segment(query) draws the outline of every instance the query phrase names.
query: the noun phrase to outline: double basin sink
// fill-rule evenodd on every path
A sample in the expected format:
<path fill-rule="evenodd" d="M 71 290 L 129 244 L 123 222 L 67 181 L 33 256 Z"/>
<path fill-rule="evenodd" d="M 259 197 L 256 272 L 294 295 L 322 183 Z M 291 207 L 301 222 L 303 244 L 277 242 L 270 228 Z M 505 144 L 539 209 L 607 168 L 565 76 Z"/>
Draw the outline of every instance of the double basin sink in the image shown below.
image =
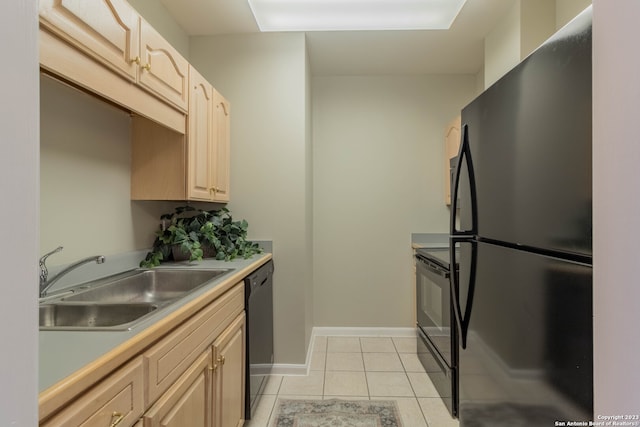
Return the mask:
<path fill-rule="evenodd" d="M 232 270 L 228 269 L 196 270 L 188 269 L 137 269 L 108 278 L 94 281 L 66 290 L 58 295 L 45 298 L 39 306 L 39 322 L 41 330 L 128 330 L 152 313 L 173 303 Z"/>

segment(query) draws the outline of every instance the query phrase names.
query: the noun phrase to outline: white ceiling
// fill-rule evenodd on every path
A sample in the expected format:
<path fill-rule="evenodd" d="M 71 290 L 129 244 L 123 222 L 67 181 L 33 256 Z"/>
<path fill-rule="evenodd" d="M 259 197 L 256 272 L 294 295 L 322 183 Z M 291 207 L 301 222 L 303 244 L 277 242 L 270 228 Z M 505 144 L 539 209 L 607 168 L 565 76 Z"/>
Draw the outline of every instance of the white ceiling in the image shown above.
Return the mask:
<path fill-rule="evenodd" d="M 476 73 L 481 69 L 484 59 L 484 38 L 488 33 L 513 4 L 515 0 L 468 0 L 449 30 L 403 31 L 309 32 L 307 36 L 312 73 L 316 75 L 393 74 L 415 74 L 448 73 L 459 74 Z M 214 35 L 259 32 L 247 0 L 160 0 L 188 35 Z"/>

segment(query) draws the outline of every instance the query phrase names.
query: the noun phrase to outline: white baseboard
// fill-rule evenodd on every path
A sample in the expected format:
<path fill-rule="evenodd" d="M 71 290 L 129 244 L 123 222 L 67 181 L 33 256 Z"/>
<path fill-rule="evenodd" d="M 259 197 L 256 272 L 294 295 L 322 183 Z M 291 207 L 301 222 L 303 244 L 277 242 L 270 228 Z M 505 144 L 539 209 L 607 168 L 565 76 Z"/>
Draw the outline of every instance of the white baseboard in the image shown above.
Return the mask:
<path fill-rule="evenodd" d="M 325 336 L 341 336 L 345 337 L 349 336 L 366 337 L 416 337 L 417 333 L 415 328 L 405 327 L 314 327 L 307 350 L 306 360 L 305 364 L 273 364 L 271 375 L 307 375 L 309 371 L 311 357 L 312 355 L 316 337 Z"/>
<path fill-rule="evenodd" d="M 312 338 L 316 336 L 348 336 L 371 337 L 416 337 L 416 328 L 410 327 L 329 327 L 314 327 L 312 333 Z"/>
<path fill-rule="evenodd" d="M 290 376 L 299 375 L 303 376 L 308 374 L 309 364 L 274 364 L 271 371 L 271 375 L 279 375 Z"/>

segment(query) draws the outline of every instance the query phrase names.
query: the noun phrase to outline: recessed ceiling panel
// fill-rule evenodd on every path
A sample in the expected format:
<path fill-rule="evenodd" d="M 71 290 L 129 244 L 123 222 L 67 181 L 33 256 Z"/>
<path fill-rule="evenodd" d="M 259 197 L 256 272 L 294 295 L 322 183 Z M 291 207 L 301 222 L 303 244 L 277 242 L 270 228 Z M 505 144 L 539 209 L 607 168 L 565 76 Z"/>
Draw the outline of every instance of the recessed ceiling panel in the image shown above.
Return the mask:
<path fill-rule="evenodd" d="M 437 30 L 449 28 L 466 0 L 248 0 L 259 27 L 261 31 L 346 31 L 369 30 Z"/>

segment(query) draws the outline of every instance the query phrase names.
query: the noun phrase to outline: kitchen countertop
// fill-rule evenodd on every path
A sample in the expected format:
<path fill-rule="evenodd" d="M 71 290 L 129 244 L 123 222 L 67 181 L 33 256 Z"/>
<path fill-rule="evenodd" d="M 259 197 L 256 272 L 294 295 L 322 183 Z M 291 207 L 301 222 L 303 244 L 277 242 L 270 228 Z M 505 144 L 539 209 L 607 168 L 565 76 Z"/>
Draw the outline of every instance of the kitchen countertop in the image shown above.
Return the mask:
<path fill-rule="evenodd" d="M 77 381 L 77 377 L 82 376 L 82 371 L 90 365 L 107 370 L 119 360 L 126 360 L 158 339 L 162 323 L 170 317 L 177 320 L 184 319 L 216 298 L 242 280 L 249 274 L 272 258 L 271 253 L 262 253 L 247 259 L 238 259 L 228 262 L 209 259 L 193 263 L 186 262 L 161 264 L 160 268 L 234 269 L 233 271 L 219 277 L 181 299 L 157 311 L 134 326 L 132 330 L 116 331 L 39 331 L 39 390 L 41 394 L 48 389 L 55 390 L 66 387 L 64 383 Z"/>
<path fill-rule="evenodd" d="M 411 245 L 412 249 L 425 248 L 445 248 L 449 246 L 449 234 L 443 233 L 411 233 Z"/>

